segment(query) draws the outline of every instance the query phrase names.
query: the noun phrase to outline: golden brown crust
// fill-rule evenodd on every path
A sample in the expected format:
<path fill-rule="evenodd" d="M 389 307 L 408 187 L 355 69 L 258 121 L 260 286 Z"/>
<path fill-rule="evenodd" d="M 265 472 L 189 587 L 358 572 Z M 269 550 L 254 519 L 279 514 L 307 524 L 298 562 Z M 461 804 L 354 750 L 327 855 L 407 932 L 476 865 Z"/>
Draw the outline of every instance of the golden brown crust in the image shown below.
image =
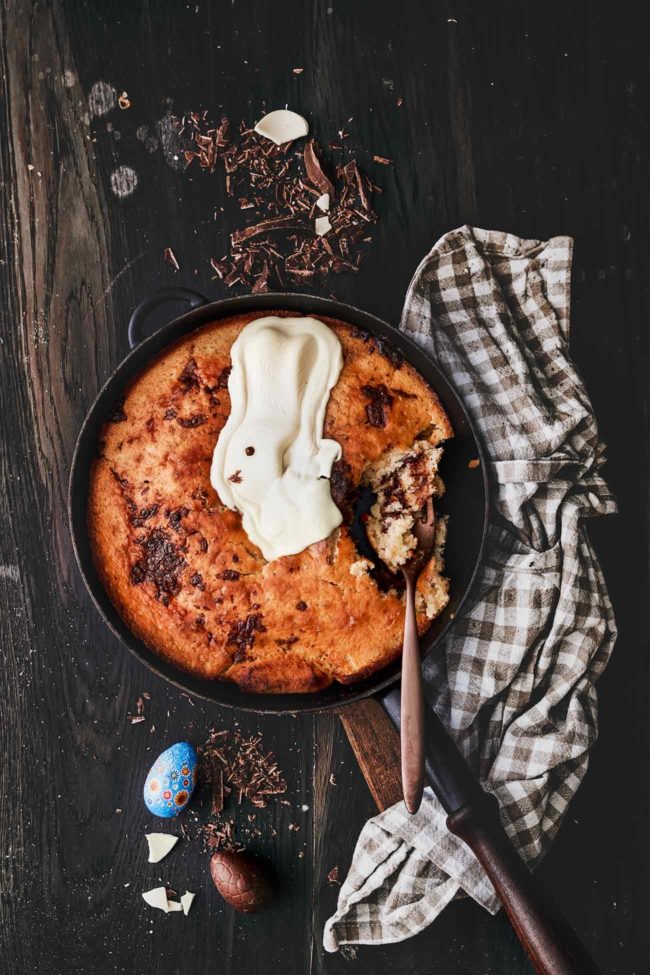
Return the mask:
<path fill-rule="evenodd" d="M 382 592 L 368 572 L 350 573 L 350 567 L 360 559 L 346 522 L 330 537 L 299 554 L 267 563 L 243 531 L 239 515 L 224 508 L 208 480 L 212 451 L 230 410 L 227 382 L 231 346 L 241 328 L 267 311 L 236 316 L 206 326 L 169 347 L 136 378 L 101 433 L 99 456 L 93 464 L 89 501 L 89 533 L 98 573 L 115 606 L 135 634 L 179 667 L 204 677 L 231 680 L 248 690 L 267 693 L 315 691 L 334 681 L 351 684 L 391 662 L 400 653 L 403 605 L 396 591 Z M 341 339 L 345 364 L 328 404 L 324 435 L 340 442 L 344 457 L 333 480 L 333 495 L 346 511 L 345 486 L 357 486 L 364 468 L 391 447 L 408 447 L 419 434 L 436 444 L 454 434 L 435 394 L 409 364 L 396 365 L 379 350 L 375 341 L 340 322 L 322 317 Z M 420 586 L 424 595 L 428 584 L 425 572 Z M 430 623 L 422 614 L 421 630 Z"/>

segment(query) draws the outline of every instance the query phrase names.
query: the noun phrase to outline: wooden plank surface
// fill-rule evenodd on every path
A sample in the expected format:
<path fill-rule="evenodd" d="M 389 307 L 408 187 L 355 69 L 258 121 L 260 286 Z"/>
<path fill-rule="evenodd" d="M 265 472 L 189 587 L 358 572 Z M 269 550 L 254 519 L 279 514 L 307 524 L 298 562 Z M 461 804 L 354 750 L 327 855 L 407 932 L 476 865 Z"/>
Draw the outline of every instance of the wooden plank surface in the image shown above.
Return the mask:
<path fill-rule="evenodd" d="M 600 686 L 600 736 L 590 770 L 541 874 L 607 974 L 646 972 L 650 938 L 645 918 L 650 874 L 647 822 L 650 781 L 641 769 L 648 753 L 648 260 L 648 61 L 644 33 L 622 5 L 582 3 L 551 5 L 413 1 L 400 7 L 382 0 L 273 0 L 109 2 L 5 0 L 0 15 L 0 278 L 2 474 L 0 552 L 0 944 L 3 975 L 94 973 L 329 973 L 343 972 L 517 975 L 530 970 L 508 925 L 468 902 L 452 904 L 430 930 L 402 944 L 325 957 L 320 934 L 338 894 L 326 876 L 336 864 L 344 875 L 360 828 L 374 807 L 337 717 L 278 718 L 238 715 L 190 700 L 144 671 L 101 624 L 76 572 L 65 522 L 66 480 L 76 433 L 99 386 L 127 351 L 126 324 L 133 305 L 161 285 L 193 285 L 215 299 L 226 292 L 212 277 L 207 259 L 224 253 L 229 228 L 213 216 L 224 198 L 220 179 L 179 173 L 166 143 L 169 112 L 202 106 L 253 122 L 263 109 L 288 105 L 304 113 L 325 144 L 345 127 L 352 148 L 383 187 L 377 236 L 359 275 L 329 281 L 326 291 L 396 323 L 413 269 L 439 235 L 464 221 L 534 237 L 575 236 L 572 349 L 596 405 L 622 514 L 591 526 L 619 619 L 620 643 Z M 288 775 L 290 805 L 264 811 L 264 837 L 253 846 L 273 861 L 283 894 L 267 915 L 233 917 L 210 888 L 206 859 L 194 841 L 159 868 L 147 865 L 142 836 L 150 824 L 140 798 L 142 779 L 158 748 L 183 737 L 199 742 L 211 723 L 262 733 Z M 189 918 L 153 916 L 139 895 L 159 878 L 200 893 Z M 104 107 L 102 84 L 128 91 L 132 108 L 91 115 Z M 116 196 L 110 178 L 121 165 L 134 169 L 138 183 L 131 196 Z M 145 723 L 131 726 L 126 716 L 143 690 L 150 693 Z M 182 265 L 177 275 L 161 258 L 169 245 Z M 374 152 L 395 160 L 392 168 L 371 165 Z"/>

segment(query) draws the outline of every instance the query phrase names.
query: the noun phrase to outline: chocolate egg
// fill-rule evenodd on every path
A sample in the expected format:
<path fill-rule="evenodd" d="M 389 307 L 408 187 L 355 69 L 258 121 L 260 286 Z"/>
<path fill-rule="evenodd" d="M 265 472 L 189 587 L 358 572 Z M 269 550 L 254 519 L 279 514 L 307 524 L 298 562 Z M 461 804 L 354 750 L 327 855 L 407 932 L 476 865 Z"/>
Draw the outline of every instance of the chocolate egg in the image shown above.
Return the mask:
<path fill-rule="evenodd" d="M 212 879 L 217 889 L 226 902 L 236 910 L 245 913 L 253 913 L 260 910 L 268 904 L 272 898 L 272 888 L 264 867 L 259 861 L 247 854 L 239 852 L 220 851 L 213 854 L 210 866 Z"/>
<path fill-rule="evenodd" d="M 149 811 L 162 818 L 170 818 L 176 816 L 188 803 L 191 797 L 197 780 L 198 760 L 195 748 L 187 742 L 180 742 L 169 747 L 157 758 L 146 777 L 143 793 L 145 804 Z"/>

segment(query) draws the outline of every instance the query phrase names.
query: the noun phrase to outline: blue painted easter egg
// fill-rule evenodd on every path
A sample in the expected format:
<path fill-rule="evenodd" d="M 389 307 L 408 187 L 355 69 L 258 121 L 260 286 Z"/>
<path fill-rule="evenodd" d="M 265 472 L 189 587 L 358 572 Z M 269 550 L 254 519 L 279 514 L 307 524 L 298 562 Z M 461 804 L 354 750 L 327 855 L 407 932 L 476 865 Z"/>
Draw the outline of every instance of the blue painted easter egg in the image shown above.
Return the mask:
<path fill-rule="evenodd" d="M 152 766 L 146 778 L 143 792 L 145 804 L 149 811 L 162 818 L 170 818 L 176 816 L 189 802 L 197 780 L 198 768 L 198 760 L 195 748 L 187 742 L 180 742 L 171 746 L 158 757 Z"/>

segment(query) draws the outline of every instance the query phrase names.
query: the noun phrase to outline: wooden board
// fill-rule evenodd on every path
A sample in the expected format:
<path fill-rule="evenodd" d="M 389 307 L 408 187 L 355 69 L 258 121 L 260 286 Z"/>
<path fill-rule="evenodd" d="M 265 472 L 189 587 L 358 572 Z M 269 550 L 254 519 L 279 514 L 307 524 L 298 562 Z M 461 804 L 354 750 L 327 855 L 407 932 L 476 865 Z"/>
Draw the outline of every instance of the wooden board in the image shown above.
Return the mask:
<path fill-rule="evenodd" d="M 362 823 L 376 811 L 337 716 L 297 719 L 241 716 L 190 700 L 148 674 L 102 626 L 76 572 L 65 522 L 66 480 L 76 433 L 97 390 L 127 350 L 126 325 L 133 305 L 161 285 L 195 286 L 214 299 L 227 293 L 208 266 L 227 246 L 221 178 L 178 173 L 165 155 L 166 113 L 204 105 L 238 120 L 287 104 L 309 116 L 315 135 L 327 143 L 345 128 L 351 146 L 383 189 L 376 239 L 359 274 L 329 281 L 325 291 L 397 323 L 406 289 L 417 264 L 440 234 L 465 222 L 540 238 L 566 233 L 575 236 L 572 348 L 597 409 L 609 454 L 608 477 L 620 497 L 621 515 L 590 526 L 606 572 L 620 627 L 619 647 L 600 685 L 600 737 L 587 778 L 540 873 L 606 973 L 644 972 L 650 945 L 645 916 L 650 877 L 647 813 L 650 779 L 639 771 L 648 751 L 648 383 L 649 67 L 645 37 L 630 9 L 597 3 L 542 5 L 320 0 L 127 3 L 123 0 L 4 0 L 0 15 L 1 96 L 0 103 L 0 339 L 3 491 L 0 495 L 0 942 L 2 975 L 113 973 L 340 973 L 352 962 L 322 953 L 320 932 L 339 891 L 325 879 L 335 864 L 345 874 Z M 284 894 L 272 910 L 256 918 L 233 917 L 209 885 L 207 861 L 194 841 L 155 868 L 147 864 L 143 833 L 152 826 L 140 798 L 144 774 L 158 749 L 183 737 L 200 743 L 210 723 L 232 728 L 237 720 L 246 733 L 260 730 L 288 775 L 290 804 L 263 813 L 264 836 L 252 845 L 274 862 Z M 430 930 L 404 944 L 359 949 L 356 964 L 376 975 L 518 975 L 529 969 L 508 924 L 468 902 L 451 905 Z M 139 896 L 159 879 L 199 893 L 190 917 L 154 915 Z M 129 92 L 131 109 L 89 117 L 88 97 L 101 110 L 101 83 Z M 114 195 L 110 176 L 122 165 L 134 170 L 139 184 L 128 198 Z M 126 716 L 143 690 L 151 694 L 144 723 L 132 726 Z M 177 274 L 162 259 L 164 247 L 172 247 L 182 268 Z M 395 160 L 390 168 L 372 164 L 373 153 Z"/>

